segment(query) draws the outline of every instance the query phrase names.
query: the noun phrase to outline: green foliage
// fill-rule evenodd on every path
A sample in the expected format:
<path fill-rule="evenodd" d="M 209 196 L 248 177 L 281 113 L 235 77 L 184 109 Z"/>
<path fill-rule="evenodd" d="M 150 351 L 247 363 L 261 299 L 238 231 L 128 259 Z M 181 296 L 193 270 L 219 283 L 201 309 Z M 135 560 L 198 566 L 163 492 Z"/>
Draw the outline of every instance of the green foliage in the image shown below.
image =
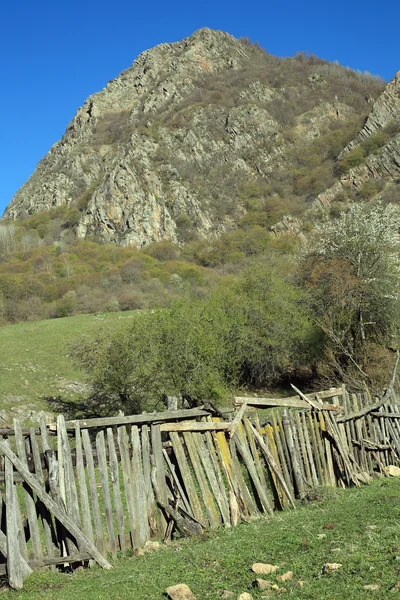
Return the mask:
<path fill-rule="evenodd" d="M 108 397 L 107 410 L 123 409 L 132 412 L 153 408 L 166 396 L 176 395 L 194 406 L 205 399 L 222 401 L 234 385 L 241 384 L 260 386 L 278 381 L 280 377 L 294 373 L 299 367 L 312 362 L 318 347 L 316 336 L 305 305 L 305 294 L 279 274 L 282 264 L 271 267 L 268 261 L 260 261 L 244 272 L 238 280 L 228 280 L 205 300 L 198 299 L 173 301 L 168 309 L 141 313 L 130 328 L 115 332 L 104 332 L 94 339 L 84 338 L 73 347 L 72 354 L 76 364 L 82 366 L 88 374 L 93 388 L 94 397 Z"/>
<path fill-rule="evenodd" d="M 367 365 L 368 345 L 372 343 L 384 346 L 391 343 L 398 335 L 400 300 L 399 256 L 400 242 L 399 234 L 400 216 L 397 206 L 378 204 L 373 205 L 353 204 L 335 220 L 327 220 L 317 227 L 313 244 L 301 266 L 306 282 L 311 291 L 316 318 L 319 325 L 328 337 L 331 349 L 336 356 L 338 363 L 349 362 L 363 373 Z"/>

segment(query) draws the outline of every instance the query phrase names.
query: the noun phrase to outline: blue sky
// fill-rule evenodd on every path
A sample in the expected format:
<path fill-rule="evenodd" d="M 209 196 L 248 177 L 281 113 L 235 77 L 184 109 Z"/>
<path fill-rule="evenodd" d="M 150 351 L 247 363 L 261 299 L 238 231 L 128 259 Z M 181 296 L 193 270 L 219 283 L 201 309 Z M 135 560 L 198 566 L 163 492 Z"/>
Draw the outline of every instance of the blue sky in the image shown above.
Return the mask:
<path fill-rule="evenodd" d="M 323 0 L 248 0 L 244 2 L 221 0 L 203 0 L 199 2 L 158 0 L 150 2 L 121 0 L 108 1 L 102 0 L 22 0 L 15 2 L 5 0 L 0 11 L 0 75 L 1 79 L 0 112 L 2 116 L 0 154 L 0 215 L 18 189 L 30 176 L 39 160 L 62 135 L 77 109 L 89 95 L 99 90 L 131 64 L 140 52 L 162 42 L 176 41 L 205 26 L 226 31 L 238 37 L 243 36 L 259 42 L 269 53 L 287 57 L 298 51 L 310 51 L 325 59 L 338 61 L 343 65 L 380 75 L 389 81 L 400 68 L 400 38 L 398 31 L 400 4 L 397 0 L 374 1 L 370 0 L 336 0 L 327 2 Z"/>

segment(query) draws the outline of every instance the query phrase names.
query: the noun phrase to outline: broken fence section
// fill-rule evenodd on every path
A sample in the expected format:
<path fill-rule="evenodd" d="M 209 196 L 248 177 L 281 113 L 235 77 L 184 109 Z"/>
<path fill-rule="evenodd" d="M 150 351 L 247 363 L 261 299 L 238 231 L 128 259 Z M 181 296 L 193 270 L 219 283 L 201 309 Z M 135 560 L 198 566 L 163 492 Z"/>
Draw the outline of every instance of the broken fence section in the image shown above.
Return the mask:
<path fill-rule="evenodd" d="M 23 430 L 16 419 L 13 428 L 0 432 L 0 572 L 7 575 L 11 587 L 22 587 L 24 578 L 34 569 L 61 567 L 71 569 L 96 562 L 104 568 L 111 568 L 110 560 L 127 553 L 139 553 L 147 541 L 155 537 L 169 540 L 175 527 L 182 535 L 196 534 L 207 528 L 229 527 L 284 508 L 295 507 L 295 499 L 301 499 L 318 486 L 361 485 L 376 471 L 386 475 L 388 466 L 400 464 L 400 410 L 395 397 L 374 401 L 365 394 L 351 395 L 342 387 L 309 395 L 300 394 L 286 399 L 235 398 L 236 411 L 227 421 L 202 408 L 178 411 L 65 422 L 60 415 L 56 424 L 48 426 L 42 421 L 37 427 Z"/>

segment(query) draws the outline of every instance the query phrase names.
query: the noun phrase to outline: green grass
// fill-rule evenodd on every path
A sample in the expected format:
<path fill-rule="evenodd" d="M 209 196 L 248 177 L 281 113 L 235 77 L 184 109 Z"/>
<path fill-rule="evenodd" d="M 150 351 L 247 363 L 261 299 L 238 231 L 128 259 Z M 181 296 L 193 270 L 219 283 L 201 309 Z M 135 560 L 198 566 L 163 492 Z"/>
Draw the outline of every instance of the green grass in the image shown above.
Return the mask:
<path fill-rule="evenodd" d="M 166 587 L 180 583 L 187 583 L 198 599 L 217 600 L 225 589 L 234 592 L 236 599 L 243 591 L 250 591 L 254 599 L 282 596 L 303 599 L 340 599 L 385 598 L 392 596 L 392 588 L 400 578 L 400 480 L 382 479 L 360 489 L 336 490 L 325 491 L 323 500 L 249 524 L 242 524 L 232 530 L 220 530 L 206 535 L 201 539 L 176 541 L 165 550 L 138 558 L 120 559 L 109 572 L 97 568 L 70 575 L 58 573 L 35 573 L 26 580 L 24 590 L 20 592 L 8 592 L 5 597 L 26 600 L 35 598 L 72 600 L 83 598 L 87 600 L 129 600 L 163 600 Z M 253 562 L 267 562 L 281 566 L 277 574 L 292 570 L 294 574 L 293 581 L 285 583 L 286 592 L 262 591 L 251 588 L 256 576 L 250 571 Z M 320 575 L 322 566 L 328 562 L 343 563 L 339 570 L 328 575 Z M 374 592 L 364 590 L 363 585 L 378 584 L 380 589 Z M 304 580 L 304 588 L 296 587 L 297 580 Z M 276 582 L 275 574 L 264 578 Z M 332 525 L 332 529 L 323 528 L 328 523 Z"/>
<path fill-rule="evenodd" d="M 1 399 L 0 410 L 22 405 L 34 409 L 48 409 L 43 401 L 43 397 L 61 395 L 68 399 L 72 399 L 78 396 L 74 383 L 84 383 L 84 375 L 80 370 L 74 367 L 68 357 L 68 345 L 82 334 L 94 335 L 102 326 L 110 326 L 135 317 L 137 311 L 108 313 L 97 315 L 80 315 L 72 317 L 35 322 L 27 322 L 0 327 L 0 395 Z"/>

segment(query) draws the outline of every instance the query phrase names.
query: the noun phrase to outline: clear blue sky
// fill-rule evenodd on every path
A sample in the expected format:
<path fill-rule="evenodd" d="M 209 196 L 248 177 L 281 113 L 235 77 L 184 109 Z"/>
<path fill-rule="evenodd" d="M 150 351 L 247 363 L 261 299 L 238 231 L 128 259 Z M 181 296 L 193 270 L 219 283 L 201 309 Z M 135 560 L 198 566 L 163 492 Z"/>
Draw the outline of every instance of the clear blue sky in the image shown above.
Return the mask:
<path fill-rule="evenodd" d="M 338 60 L 341 64 L 380 75 L 389 81 L 400 68 L 400 37 L 398 31 L 400 19 L 400 3 L 396 0 L 375 1 L 367 0 L 251 0 L 239 2 L 235 0 L 154 0 L 150 2 L 135 0 L 22 0 L 18 2 L 5 0 L 0 11 L 0 69 L 1 85 L 0 102 L 1 126 L 0 163 L 0 215 L 15 192 L 31 174 L 40 159 L 61 136 L 76 110 L 89 95 L 99 90 L 131 64 L 140 52 L 162 42 L 176 41 L 205 26 L 226 31 L 238 37 L 245 36 L 260 43 L 268 52 L 281 56 L 289 56 L 300 50 L 312 52 L 327 60 Z"/>

